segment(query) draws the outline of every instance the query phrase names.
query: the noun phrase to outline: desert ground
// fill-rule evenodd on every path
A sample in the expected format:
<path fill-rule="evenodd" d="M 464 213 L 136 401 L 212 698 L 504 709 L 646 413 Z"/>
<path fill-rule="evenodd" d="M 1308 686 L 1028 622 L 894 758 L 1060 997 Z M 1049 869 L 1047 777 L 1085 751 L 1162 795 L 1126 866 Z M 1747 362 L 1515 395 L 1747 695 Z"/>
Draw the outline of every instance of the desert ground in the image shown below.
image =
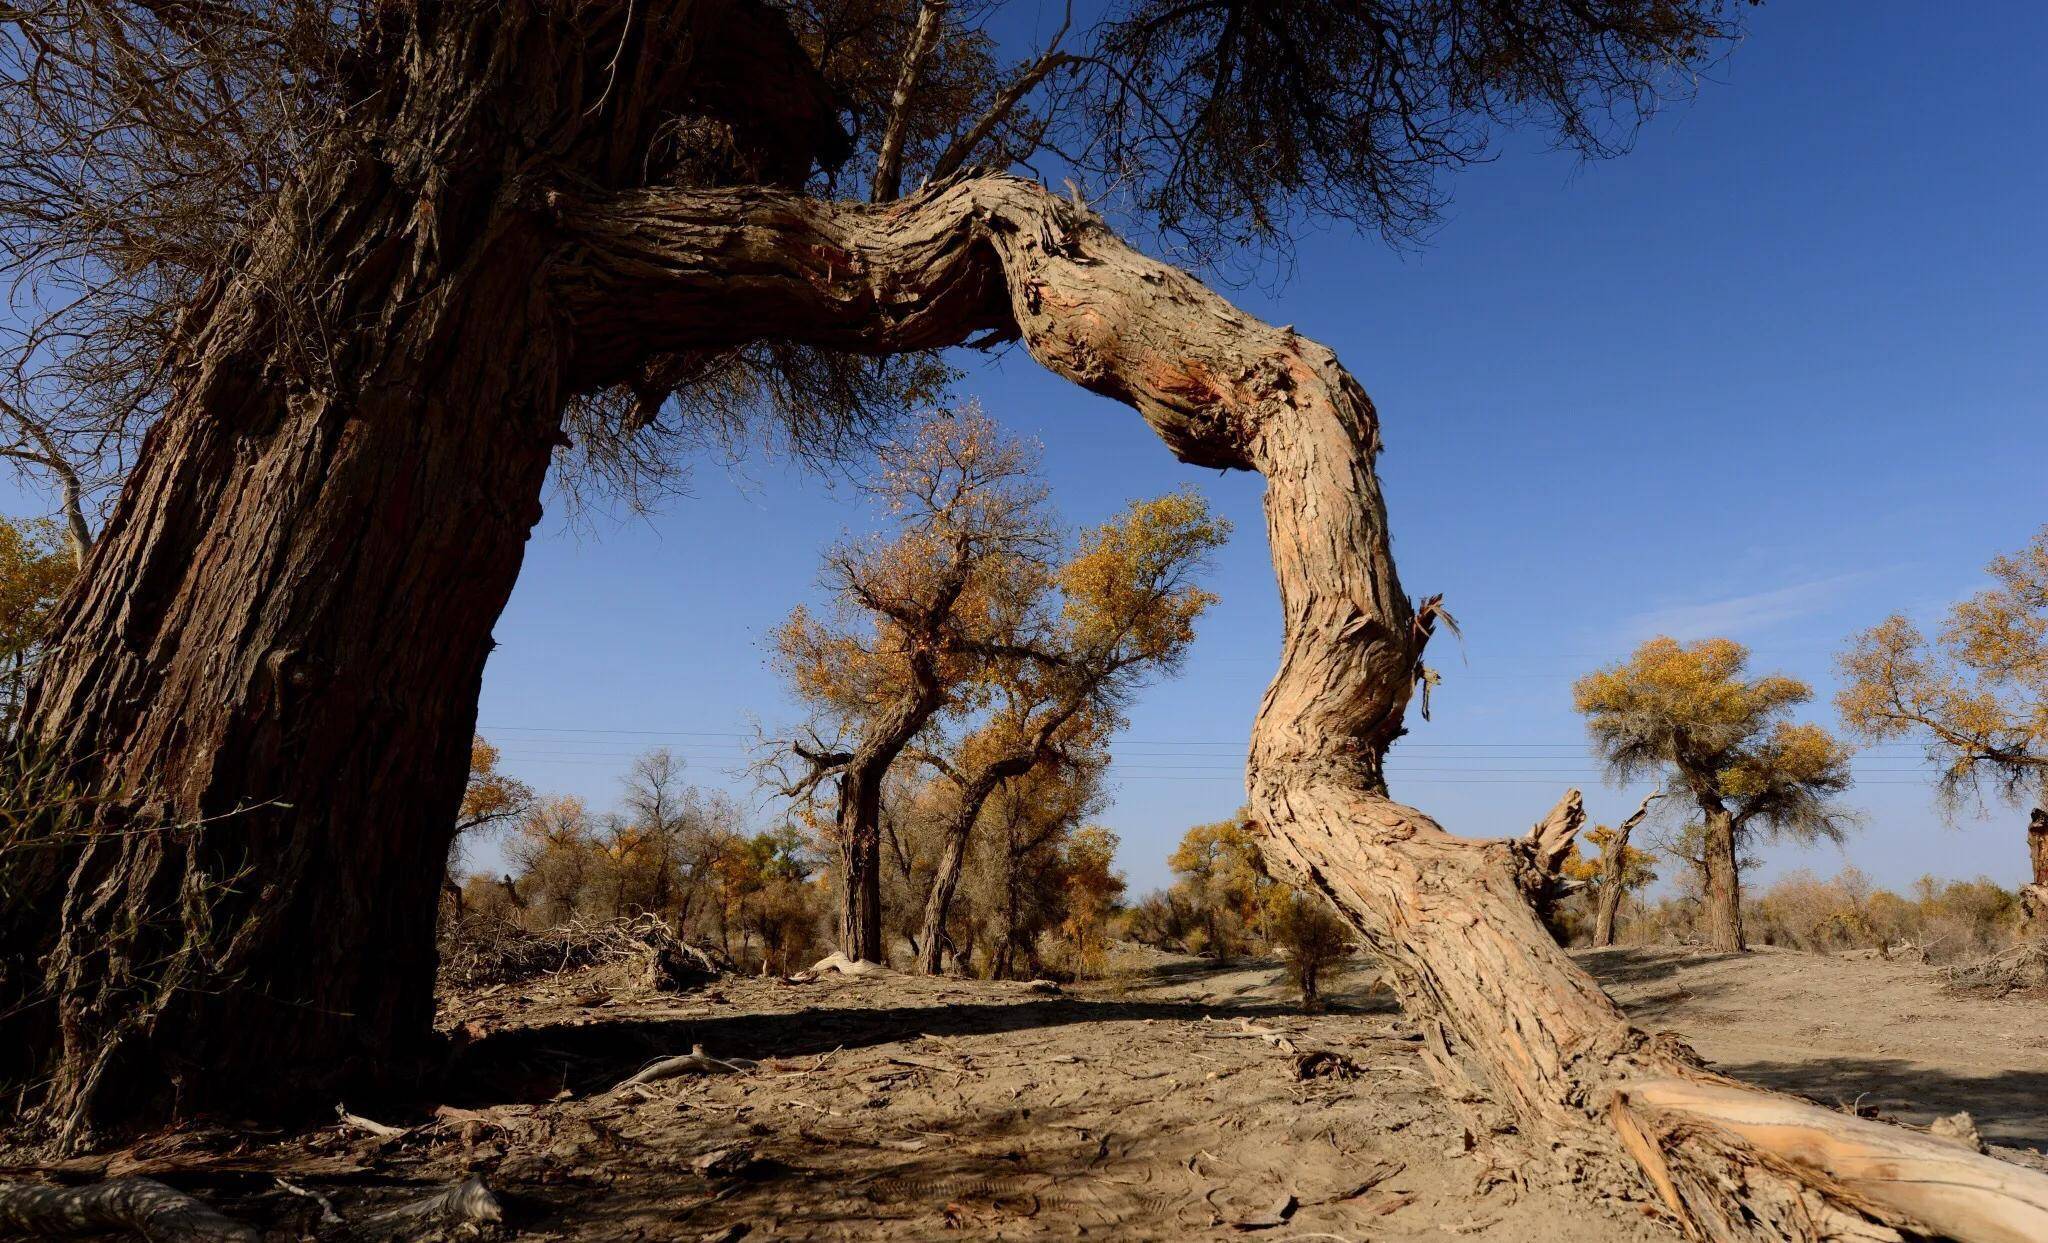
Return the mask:
<path fill-rule="evenodd" d="M 932 979 L 883 971 L 800 980 L 726 976 L 692 992 L 658 992 L 633 964 L 604 964 L 448 992 L 442 1022 L 458 1053 L 441 1099 L 363 1108 L 295 1133 L 197 1126 L 58 1168 L 71 1181 L 145 1173 L 198 1195 L 275 1239 L 296 1239 L 340 1217 L 371 1237 L 644 1240 L 1022 1238 L 1394 1240 L 1458 1238 L 1603 1243 L 1678 1238 L 1650 1203 L 1590 1204 L 1521 1176 L 1511 1152 L 1474 1139 L 1425 1074 L 1416 1037 L 1363 966 L 1347 974 L 1325 1014 L 1300 1014 L 1274 961 L 1213 962 L 1133 949 L 1120 952 L 1114 979 L 1076 986 Z M 1658 948 L 1581 955 L 1643 1026 L 1678 1031 L 1728 1074 L 1917 1126 L 1963 1110 L 2004 1155 L 2048 1163 L 2048 1030 L 2038 997 L 1978 998 L 1947 992 L 1938 969 L 1869 955 L 1820 956 L 1767 949 L 1740 957 Z M 427 1225 L 377 1216 L 475 1175 L 502 1205 L 502 1222 Z M 689 1074 L 620 1086 L 666 1056 L 702 1051 Z"/>

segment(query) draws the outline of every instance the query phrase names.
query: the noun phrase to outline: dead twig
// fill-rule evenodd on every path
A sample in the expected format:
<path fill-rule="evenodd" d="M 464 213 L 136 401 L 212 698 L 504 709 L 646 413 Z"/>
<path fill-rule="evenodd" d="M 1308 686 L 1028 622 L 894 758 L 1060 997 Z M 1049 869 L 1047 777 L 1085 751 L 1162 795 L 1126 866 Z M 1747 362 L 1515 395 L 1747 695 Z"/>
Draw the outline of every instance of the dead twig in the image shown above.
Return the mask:
<path fill-rule="evenodd" d="M 405 1135 L 408 1129 L 389 1125 L 347 1111 L 345 1105 L 337 1105 L 337 1115 L 342 1125 L 359 1130 L 380 1138 L 396 1138 Z"/>
<path fill-rule="evenodd" d="M 701 1045 L 694 1045 L 690 1053 L 662 1059 L 651 1064 L 615 1086 L 614 1091 L 658 1081 L 690 1075 L 707 1074 L 727 1074 L 755 1068 L 757 1063 L 743 1059 L 726 1060 L 708 1056 Z"/>

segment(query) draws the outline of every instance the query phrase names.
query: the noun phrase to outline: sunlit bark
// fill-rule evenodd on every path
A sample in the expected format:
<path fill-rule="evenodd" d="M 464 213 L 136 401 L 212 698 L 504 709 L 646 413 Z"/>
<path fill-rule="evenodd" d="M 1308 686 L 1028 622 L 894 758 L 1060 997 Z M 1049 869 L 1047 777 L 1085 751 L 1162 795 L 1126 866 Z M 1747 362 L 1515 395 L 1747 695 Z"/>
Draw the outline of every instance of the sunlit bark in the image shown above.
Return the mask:
<path fill-rule="evenodd" d="M 1325 346 L 1247 316 L 1182 272 L 1133 251 L 1083 208 L 1018 179 L 991 176 L 947 186 L 884 208 L 856 208 L 773 194 L 649 192 L 557 203 L 572 242 L 554 271 L 560 295 L 594 326 L 598 348 L 628 355 L 651 325 L 660 347 L 713 344 L 731 334 L 770 333 L 853 349 L 890 350 L 953 344 L 982 329 L 1016 334 L 1047 369 L 1134 407 L 1184 462 L 1259 470 L 1286 631 L 1280 666 L 1253 727 L 1249 800 L 1272 862 L 1295 883 L 1324 894 L 1370 942 L 1426 1036 L 1431 1064 L 1447 1089 L 1490 1100 L 1493 1121 L 1546 1149 L 1597 1191 L 1652 1186 L 1675 1216 L 1713 1240 L 1890 1238 L 1884 1223 L 1916 1224 L 1967 1239 L 2019 1240 L 2048 1231 L 2048 1179 L 1896 1128 L 1882 1128 L 1713 1076 L 1679 1041 L 1641 1034 L 1544 931 L 1521 890 L 1510 844 L 1452 837 L 1422 813 L 1388 798 L 1381 760 L 1401 728 L 1429 628 L 1398 583 L 1377 475 L 1378 417 L 1364 392 Z M 1950 1192 L 1929 1196 L 1922 1180 L 1937 1169 Z M 747 296 L 737 305 L 727 296 L 737 275 Z"/>

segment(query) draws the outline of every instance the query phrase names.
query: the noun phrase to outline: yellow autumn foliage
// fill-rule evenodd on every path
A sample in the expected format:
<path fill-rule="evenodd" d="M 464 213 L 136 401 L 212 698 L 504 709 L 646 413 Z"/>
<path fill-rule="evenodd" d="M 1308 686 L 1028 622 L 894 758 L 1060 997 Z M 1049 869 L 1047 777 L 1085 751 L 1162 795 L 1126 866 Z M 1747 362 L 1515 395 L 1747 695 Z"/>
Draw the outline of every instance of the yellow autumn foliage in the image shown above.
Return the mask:
<path fill-rule="evenodd" d="M 1998 794 L 2018 802 L 2031 796 L 2048 807 L 2048 526 L 2044 526 L 2022 551 L 1995 559 L 1988 568 L 1995 584 L 1952 607 L 1940 632 L 1931 641 L 1905 617 L 1899 614 L 1856 636 L 1838 661 L 1844 684 L 1835 701 L 1849 729 L 1872 741 L 1916 739 L 1939 768 L 1942 793 L 1953 801 L 1990 785 Z"/>

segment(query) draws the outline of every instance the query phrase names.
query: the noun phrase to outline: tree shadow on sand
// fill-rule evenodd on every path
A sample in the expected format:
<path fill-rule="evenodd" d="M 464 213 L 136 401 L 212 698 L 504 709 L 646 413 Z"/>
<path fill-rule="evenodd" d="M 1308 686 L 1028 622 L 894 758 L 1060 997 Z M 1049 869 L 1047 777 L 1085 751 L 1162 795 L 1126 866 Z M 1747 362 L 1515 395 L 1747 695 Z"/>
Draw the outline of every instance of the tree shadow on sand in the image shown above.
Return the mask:
<path fill-rule="evenodd" d="M 1824 1105 L 1845 1110 L 1876 1110 L 1878 1116 L 1922 1127 L 1956 1111 L 1969 1111 L 1984 1139 L 2002 1146 L 2048 1150 L 2048 1071 L 2003 1071 L 1981 1076 L 1929 1069 L 1925 1064 L 1895 1058 L 1839 1056 L 1795 1061 L 1758 1061 L 1719 1064 L 1716 1068 L 1748 1083 L 1808 1097 Z"/>
<path fill-rule="evenodd" d="M 492 1033 L 455 1050 L 445 1099 L 453 1104 L 545 1101 L 564 1091 L 581 1094 L 610 1088 L 654 1058 L 685 1052 L 699 1044 L 713 1057 L 761 1059 L 810 1056 L 936 1036 L 941 1037 L 1008 1033 L 1075 1024 L 1299 1016 L 1299 1010 L 1270 1002 L 1123 1001 L 1056 997 L 1025 1002 L 971 1003 L 891 1007 L 820 1007 L 787 1012 L 549 1024 Z M 1372 1010 L 1394 1011 L 1390 1003 Z M 1365 1012 L 1355 1005 L 1344 1012 Z"/>

